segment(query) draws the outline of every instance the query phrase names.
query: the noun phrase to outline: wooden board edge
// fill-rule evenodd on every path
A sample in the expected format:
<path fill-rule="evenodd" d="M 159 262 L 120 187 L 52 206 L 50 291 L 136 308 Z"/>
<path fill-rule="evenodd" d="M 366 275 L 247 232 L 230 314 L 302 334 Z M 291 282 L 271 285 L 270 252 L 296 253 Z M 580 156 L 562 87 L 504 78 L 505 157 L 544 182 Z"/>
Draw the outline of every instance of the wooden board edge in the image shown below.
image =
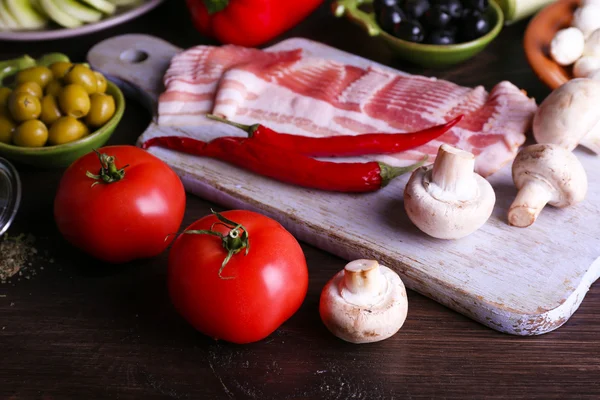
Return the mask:
<path fill-rule="evenodd" d="M 534 313 L 526 313 L 506 307 L 502 304 L 486 301 L 482 296 L 475 296 L 458 288 L 449 288 L 432 276 L 423 277 L 409 266 L 396 260 L 382 258 L 372 254 L 372 250 L 358 246 L 350 246 L 354 250 L 344 252 L 336 242 L 339 238 L 305 222 L 299 223 L 293 214 L 276 212 L 250 198 L 244 198 L 226 193 L 226 188 L 218 188 L 207 182 L 203 182 L 192 176 L 175 165 L 171 165 L 182 180 L 187 191 L 199 197 L 231 209 L 244 209 L 261 213 L 277 220 L 299 240 L 347 260 L 362 258 L 379 258 L 378 261 L 396 271 L 405 283 L 406 287 L 428 297 L 437 302 L 486 326 L 500 332 L 520 336 L 534 336 L 551 332 L 566 323 L 579 307 L 591 285 L 600 277 L 600 257 L 590 266 L 578 285 L 568 297 L 554 309 L 546 310 L 542 309 Z"/>

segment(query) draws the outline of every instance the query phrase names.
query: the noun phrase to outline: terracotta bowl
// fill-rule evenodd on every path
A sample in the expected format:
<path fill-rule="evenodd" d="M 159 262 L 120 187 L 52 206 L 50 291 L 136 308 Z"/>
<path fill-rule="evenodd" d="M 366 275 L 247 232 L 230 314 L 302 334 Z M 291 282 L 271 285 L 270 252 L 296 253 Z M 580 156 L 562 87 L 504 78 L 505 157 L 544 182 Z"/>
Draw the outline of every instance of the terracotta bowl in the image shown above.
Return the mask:
<path fill-rule="evenodd" d="M 566 67 L 558 65 L 549 55 L 549 49 L 550 43 L 558 30 L 569 27 L 571 23 L 574 11 L 580 5 L 579 0 L 561 0 L 547 6 L 534 17 L 530 22 L 526 30 L 524 40 L 524 47 L 527 59 L 530 65 L 538 77 L 550 88 L 555 89 L 573 78 L 572 71 L 572 67 Z"/>

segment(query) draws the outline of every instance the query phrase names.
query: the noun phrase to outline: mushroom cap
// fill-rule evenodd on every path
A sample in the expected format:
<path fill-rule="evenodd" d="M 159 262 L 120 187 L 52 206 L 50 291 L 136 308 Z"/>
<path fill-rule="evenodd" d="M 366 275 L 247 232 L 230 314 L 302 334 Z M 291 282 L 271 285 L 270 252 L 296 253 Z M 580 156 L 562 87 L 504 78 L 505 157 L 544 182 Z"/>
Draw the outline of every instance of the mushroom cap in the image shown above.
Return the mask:
<path fill-rule="evenodd" d="M 594 31 L 600 27 L 600 5 L 594 4 L 589 4 L 581 7 L 577 8 L 573 14 L 572 26 L 577 28 L 581 30 L 586 38 Z"/>
<path fill-rule="evenodd" d="M 394 271 L 382 265 L 378 265 L 380 272 L 385 278 L 386 285 L 384 293 L 376 298 L 381 301 L 367 305 L 356 305 L 348 302 L 342 295 L 343 281 L 345 270 L 338 272 L 326 285 L 321 293 L 319 310 L 323 323 L 335 336 L 352 343 L 369 343 L 384 340 L 395 334 L 402 326 L 406 319 L 408 308 L 408 301 L 405 287 L 399 276 Z"/>
<path fill-rule="evenodd" d="M 577 78 L 569 81 L 552 92 L 540 105 L 533 119 L 533 133 L 537 143 L 548 144 L 557 144 L 571 151 L 577 146 L 581 139 L 591 131 L 600 120 L 600 113 L 598 113 L 598 104 L 600 104 L 600 81 L 582 78 Z"/>
<path fill-rule="evenodd" d="M 597 56 L 589 56 L 585 55 L 577 60 L 573 67 L 573 76 L 580 78 L 585 78 L 594 72 L 600 69 L 600 52 Z"/>
<path fill-rule="evenodd" d="M 599 81 L 600 81 L 600 70 L 597 70 L 588 75 L 587 78 L 592 80 Z"/>
<path fill-rule="evenodd" d="M 586 40 L 585 43 L 584 51 L 583 55 L 586 56 L 596 57 L 600 57 L 600 29 L 595 29 Z"/>
<path fill-rule="evenodd" d="M 582 56 L 584 50 L 585 42 L 584 34 L 577 28 L 573 27 L 569 27 L 558 31 L 555 35 L 550 44 L 550 54 L 557 63 L 564 66 L 573 64 L 576 60 Z"/>
<path fill-rule="evenodd" d="M 518 154 L 513 162 L 512 171 L 513 180 L 518 190 L 532 180 L 545 185 L 549 190 L 552 196 L 548 204 L 557 207 L 565 207 L 582 201 L 585 197 L 588 185 L 586 172 L 579 160 L 573 153 L 557 145 L 549 144 L 535 144 L 523 148 Z"/>
<path fill-rule="evenodd" d="M 404 203 L 406 211 L 410 219 L 420 230 L 433 237 L 441 239 L 458 239 L 466 236 L 480 228 L 489 218 L 493 210 L 496 198 L 493 189 L 487 180 L 477 174 L 473 173 L 477 189 L 476 196 L 470 200 L 441 201 L 431 195 L 427 189 L 430 185 L 433 166 L 426 166 L 414 171 L 404 191 Z"/>

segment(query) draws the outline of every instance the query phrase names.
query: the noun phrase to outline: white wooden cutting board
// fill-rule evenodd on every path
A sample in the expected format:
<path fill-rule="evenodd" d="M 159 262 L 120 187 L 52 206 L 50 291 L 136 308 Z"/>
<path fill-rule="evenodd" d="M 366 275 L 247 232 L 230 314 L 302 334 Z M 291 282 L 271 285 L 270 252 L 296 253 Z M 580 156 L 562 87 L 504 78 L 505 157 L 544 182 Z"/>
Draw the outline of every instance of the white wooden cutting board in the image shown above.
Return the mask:
<path fill-rule="evenodd" d="M 403 210 L 403 190 L 409 176 L 401 177 L 379 192 L 361 195 L 331 193 L 295 187 L 264 178 L 215 160 L 184 155 L 160 148 L 150 148 L 151 152 L 167 162 L 181 177 L 188 191 L 225 207 L 250 209 L 274 217 L 301 240 L 346 259 L 367 258 L 375 259 L 397 271 L 407 286 L 496 330 L 519 335 L 543 334 L 559 327 L 576 311 L 590 286 L 600 275 L 600 158 L 580 149 L 575 152 L 586 168 L 590 181 L 588 197 L 582 204 L 569 209 L 560 210 L 547 207 L 533 226 L 524 229 L 507 226 L 507 210 L 516 193 L 508 166 L 489 179 L 496 192 L 497 202 L 492 217 L 482 229 L 461 240 L 445 241 L 428 237 L 413 226 Z M 90 50 L 88 60 L 93 67 L 119 80 L 123 88 L 146 102 L 156 116 L 156 99 L 162 88 L 161 80 L 172 56 L 181 50 L 159 39 L 143 35 L 126 35 L 105 40 Z M 161 127 L 152 122 L 142 137 L 184 135 L 206 140 L 219 135 L 241 135 L 240 131 L 222 124 L 212 123 L 192 128 Z M 305 39 L 290 39 L 275 45 L 273 49 L 303 48 L 312 53 L 364 67 L 372 62 Z M 311 270 L 320 265 L 310 265 Z"/>

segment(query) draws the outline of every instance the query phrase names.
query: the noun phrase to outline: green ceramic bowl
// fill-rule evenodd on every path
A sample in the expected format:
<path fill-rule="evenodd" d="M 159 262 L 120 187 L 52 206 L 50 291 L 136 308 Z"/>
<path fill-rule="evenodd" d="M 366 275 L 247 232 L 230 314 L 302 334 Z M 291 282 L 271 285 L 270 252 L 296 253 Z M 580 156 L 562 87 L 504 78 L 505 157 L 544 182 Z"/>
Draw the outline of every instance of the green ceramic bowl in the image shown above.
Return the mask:
<path fill-rule="evenodd" d="M 122 117 L 125 109 L 125 100 L 123 94 L 119 88 L 111 82 L 107 82 L 107 88 L 106 93 L 113 96 L 115 101 L 115 113 L 111 119 L 103 126 L 82 139 L 66 144 L 33 148 L 29 148 L 0 143 L 0 157 L 4 157 L 13 161 L 40 167 L 55 167 L 59 168 L 68 166 L 74 161 L 83 155 L 88 153 L 94 149 L 101 147 L 108 141 Z"/>
<path fill-rule="evenodd" d="M 450 45 L 437 45 L 409 42 L 395 37 L 382 30 L 377 24 L 374 13 L 361 10 L 362 5 L 371 4 L 373 0 L 338 0 L 333 2 L 333 11 L 338 18 L 345 15 L 348 19 L 362 27 L 370 35 L 384 41 L 395 53 L 398 57 L 424 67 L 433 68 L 442 68 L 463 62 L 467 60 L 483 50 L 500 32 L 504 22 L 504 18 L 502 10 L 494 1 L 490 1 L 489 13 L 493 27 L 487 34 L 473 41 Z"/>

